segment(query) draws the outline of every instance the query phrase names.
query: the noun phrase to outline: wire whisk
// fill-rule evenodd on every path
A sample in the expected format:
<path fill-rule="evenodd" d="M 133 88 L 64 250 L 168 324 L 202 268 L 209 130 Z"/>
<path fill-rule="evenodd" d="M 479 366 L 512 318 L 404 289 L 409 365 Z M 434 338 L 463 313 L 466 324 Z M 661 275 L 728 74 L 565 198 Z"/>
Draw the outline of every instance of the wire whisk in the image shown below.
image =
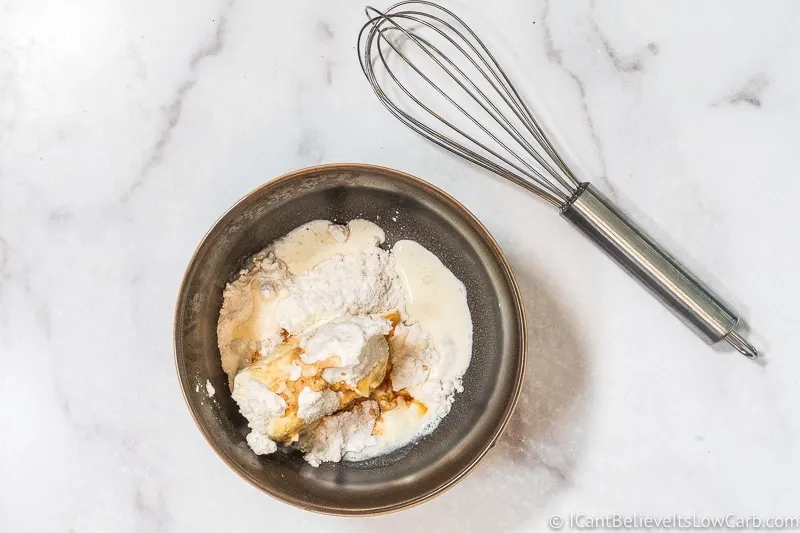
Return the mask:
<path fill-rule="evenodd" d="M 565 218 L 650 290 L 670 309 L 709 343 L 725 340 L 743 354 L 751 358 L 758 358 L 758 352 L 736 329 L 739 319 L 721 300 L 588 183 L 577 178 L 549 138 L 545 129 L 490 50 L 472 29 L 453 12 L 435 3 L 424 0 L 408 0 L 397 3 L 384 11 L 366 7 L 367 20 L 358 35 L 358 55 L 362 70 L 379 100 L 401 122 L 430 141 L 528 190 L 557 208 Z"/>

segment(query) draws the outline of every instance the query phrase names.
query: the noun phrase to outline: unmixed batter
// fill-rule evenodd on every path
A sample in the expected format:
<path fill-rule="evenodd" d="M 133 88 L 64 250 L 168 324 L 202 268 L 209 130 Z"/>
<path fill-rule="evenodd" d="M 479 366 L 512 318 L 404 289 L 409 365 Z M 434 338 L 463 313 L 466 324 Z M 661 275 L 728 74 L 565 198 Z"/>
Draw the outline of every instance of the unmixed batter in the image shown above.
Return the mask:
<path fill-rule="evenodd" d="M 344 226 L 317 220 L 299 227 L 254 256 L 236 280 L 226 286 L 217 330 L 223 368 L 228 376 L 234 399 L 249 424 L 248 445 L 258 454 L 271 454 L 280 445 L 295 445 L 314 467 L 325 461 L 360 460 L 382 455 L 434 430 L 449 411 L 456 392 L 462 391 L 461 379 L 471 360 L 472 326 L 464 285 L 432 253 L 414 241 L 398 241 L 390 251 L 379 248 L 385 239 L 383 229 L 368 221 L 355 219 Z"/>

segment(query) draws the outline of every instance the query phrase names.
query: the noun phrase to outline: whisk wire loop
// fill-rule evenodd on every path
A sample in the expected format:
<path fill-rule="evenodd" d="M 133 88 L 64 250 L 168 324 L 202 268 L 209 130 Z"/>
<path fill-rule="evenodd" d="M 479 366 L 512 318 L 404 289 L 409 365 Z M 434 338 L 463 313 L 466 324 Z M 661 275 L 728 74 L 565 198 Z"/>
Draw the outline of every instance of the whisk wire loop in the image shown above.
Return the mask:
<path fill-rule="evenodd" d="M 359 33 L 359 59 L 362 70 L 379 99 L 391 113 L 422 136 L 460 156 L 524 187 L 559 208 L 563 208 L 580 184 L 556 151 L 532 113 L 494 57 L 473 31 L 458 17 L 450 11 L 436 4 L 422 0 L 408 0 L 395 4 L 384 12 L 371 7 L 366 8 L 368 20 Z M 506 142 L 479 120 L 421 69 L 402 48 L 397 37 L 404 38 L 422 52 L 474 103 L 511 139 Z M 386 54 L 390 51 L 473 126 L 478 130 L 474 132 L 468 132 L 425 103 L 412 92 L 395 71 Z M 382 86 L 375 69 L 377 65 L 382 66 L 390 81 L 420 110 L 433 118 L 448 131 L 457 135 L 457 141 L 400 106 Z M 416 9 L 397 10 L 412 4 L 435 9 L 452 19 L 452 23 L 441 16 Z M 466 61 L 463 68 L 440 48 L 445 44 L 456 53 L 456 57 Z M 470 66 L 488 86 L 484 91 L 466 71 Z M 420 28 L 432 31 L 432 37 L 443 40 L 440 47 L 421 34 Z M 500 98 L 493 99 L 486 91 Z"/>
<path fill-rule="evenodd" d="M 467 74 L 436 46 L 420 35 L 410 35 L 417 43 L 428 47 L 423 49 L 487 114 L 509 134 L 551 174 L 556 175 L 549 163 L 537 153 L 535 149 L 496 105 L 477 85 Z M 415 21 L 433 30 L 455 47 L 476 69 L 511 109 L 517 118 L 524 123 L 526 116 L 522 115 L 514 102 L 510 101 L 505 87 L 497 87 L 500 80 L 487 61 L 482 56 L 478 55 L 491 74 L 491 77 L 463 47 L 443 31 L 429 22 L 415 15 L 426 15 L 417 11 L 409 11 L 395 17 Z M 469 119 L 527 168 L 541 179 L 546 179 L 538 171 L 476 120 L 472 115 L 468 115 Z M 453 26 L 439 17 L 428 15 L 431 19 L 452 31 L 458 32 Z M 432 85 L 432 81 L 410 62 L 406 56 L 398 51 L 405 61 L 422 77 Z M 467 112 L 438 88 L 433 87 L 460 111 Z M 466 39 L 466 43 L 477 55 L 479 51 Z M 443 65 L 439 59 L 446 62 L 452 70 Z M 397 26 L 394 20 L 389 20 L 393 25 Z M 389 69 L 389 65 L 384 62 L 384 67 Z M 391 72 L 393 79 L 400 83 Z M 459 75 L 457 80 L 453 70 Z M 472 88 L 465 87 L 464 82 Z M 435 52 L 436 58 L 430 52 Z"/>

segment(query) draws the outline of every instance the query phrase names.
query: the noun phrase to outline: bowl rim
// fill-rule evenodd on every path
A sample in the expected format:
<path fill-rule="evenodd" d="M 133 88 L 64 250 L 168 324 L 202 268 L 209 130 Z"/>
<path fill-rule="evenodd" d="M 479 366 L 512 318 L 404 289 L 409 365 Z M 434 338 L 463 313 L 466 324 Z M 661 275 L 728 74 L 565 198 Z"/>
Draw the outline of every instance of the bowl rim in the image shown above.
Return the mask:
<path fill-rule="evenodd" d="M 241 197 L 215 220 L 197 244 L 185 268 L 178 291 L 173 316 L 173 350 L 175 367 L 184 401 L 198 430 L 217 456 L 237 475 L 262 492 L 292 507 L 325 515 L 350 517 L 383 515 L 411 508 L 426 502 L 442 494 L 463 480 L 486 456 L 495 445 L 507 427 L 517 406 L 526 372 L 527 362 L 527 331 L 524 307 L 518 283 L 508 260 L 497 242 L 480 220 L 460 202 L 448 193 L 423 179 L 389 167 L 364 163 L 326 163 L 295 169 L 272 179 L 254 188 Z M 510 398 L 500 424 L 489 440 L 484 443 L 481 451 L 458 472 L 436 488 L 418 496 L 389 506 L 351 510 L 329 509 L 318 506 L 309 506 L 270 490 L 223 453 L 201 422 L 200 414 L 188 397 L 188 390 L 192 386 L 188 378 L 181 370 L 178 340 L 179 313 L 182 307 L 182 299 L 189 272 L 195 263 L 200 250 L 221 221 L 246 200 L 265 189 L 321 173 L 336 172 L 369 172 L 398 177 L 427 192 L 441 197 L 465 217 L 482 236 L 498 258 L 499 265 L 509 281 L 515 310 L 520 327 L 518 338 L 521 352 Z"/>

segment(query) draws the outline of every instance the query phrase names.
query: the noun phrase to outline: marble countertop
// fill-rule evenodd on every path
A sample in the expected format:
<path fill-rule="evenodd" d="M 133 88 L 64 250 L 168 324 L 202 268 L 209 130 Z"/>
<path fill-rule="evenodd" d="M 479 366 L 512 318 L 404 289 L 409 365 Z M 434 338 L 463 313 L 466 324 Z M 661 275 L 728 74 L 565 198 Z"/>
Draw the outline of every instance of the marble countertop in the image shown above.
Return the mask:
<path fill-rule="evenodd" d="M 0 1 L 0 468 L 0 530 L 17 532 L 262 531 L 275 525 L 295 531 L 521 531 L 545 529 L 552 514 L 727 515 L 785 516 L 800 513 L 800 385 L 799 312 L 800 219 L 794 195 L 800 193 L 800 39 L 798 2 L 534 2 L 448 3 L 500 41 L 542 97 L 577 166 L 730 299 L 753 327 L 752 339 L 768 355 L 761 366 L 731 352 L 711 350 L 542 202 L 414 137 L 379 106 L 359 71 L 354 41 L 364 16 L 360 2 L 261 2 L 250 0 Z M 521 284 L 530 323 L 530 371 L 515 419 L 494 451 L 464 482 L 437 499 L 406 512 L 374 519 L 338 519 L 299 511 L 262 494 L 228 469 L 203 440 L 184 405 L 173 366 L 172 321 L 175 294 L 192 251 L 216 217 L 252 188 L 287 171 L 319 162 L 352 162 L 383 164 L 423 177 L 454 195 L 484 222 L 507 253 Z"/>

